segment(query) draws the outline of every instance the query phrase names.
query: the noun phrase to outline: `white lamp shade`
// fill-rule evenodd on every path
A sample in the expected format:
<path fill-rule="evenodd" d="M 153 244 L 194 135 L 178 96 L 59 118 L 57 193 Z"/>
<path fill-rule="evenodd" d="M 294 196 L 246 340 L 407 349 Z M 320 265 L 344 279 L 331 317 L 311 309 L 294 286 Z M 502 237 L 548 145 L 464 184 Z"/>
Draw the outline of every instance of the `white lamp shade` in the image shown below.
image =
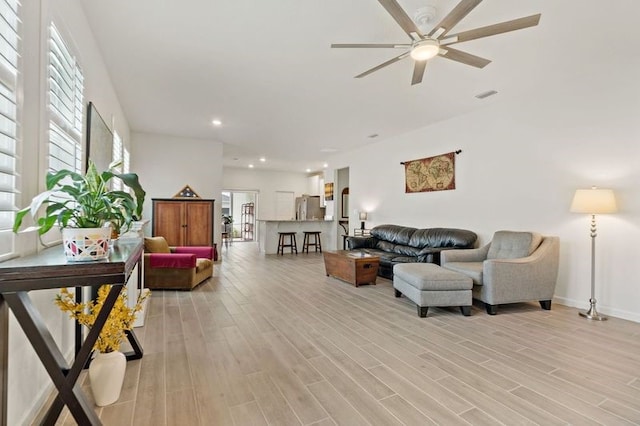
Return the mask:
<path fill-rule="evenodd" d="M 617 211 L 617 207 L 614 192 L 610 189 L 601 189 L 594 188 L 590 189 L 580 189 L 576 190 L 571 206 L 570 211 L 576 213 L 600 214 L 609 213 L 614 213 Z"/>
<path fill-rule="evenodd" d="M 359 219 L 363 221 L 366 220 L 367 220 L 367 212 L 360 212 L 359 215 Z"/>

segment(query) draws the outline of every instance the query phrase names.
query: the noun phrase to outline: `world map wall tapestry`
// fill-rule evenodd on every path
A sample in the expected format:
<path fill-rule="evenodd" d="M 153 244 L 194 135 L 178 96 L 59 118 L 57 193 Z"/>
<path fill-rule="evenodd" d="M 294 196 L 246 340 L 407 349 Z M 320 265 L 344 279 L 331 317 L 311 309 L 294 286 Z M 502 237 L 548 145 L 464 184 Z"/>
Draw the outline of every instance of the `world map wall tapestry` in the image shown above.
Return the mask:
<path fill-rule="evenodd" d="M 446 153 L 446 154 L 410 161 L 404 163 L 405 169 L 405 192 L 408 193 L 438 191 L 455 189 L 455 152 Z"/>

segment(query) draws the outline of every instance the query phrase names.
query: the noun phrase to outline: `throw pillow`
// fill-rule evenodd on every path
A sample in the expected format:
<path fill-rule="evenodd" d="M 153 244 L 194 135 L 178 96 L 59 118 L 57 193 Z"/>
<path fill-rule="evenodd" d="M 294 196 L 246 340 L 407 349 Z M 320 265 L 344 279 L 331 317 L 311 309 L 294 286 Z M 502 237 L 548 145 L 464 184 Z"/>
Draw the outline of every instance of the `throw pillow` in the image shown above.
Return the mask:
<path fill-rule="evenodd" d="M 164 237 L 158 236 L 160 237 L 144 237 L 144 248 L 146 252 L 151 253 L 169 253 L 171 252 L 167 242 Z"/>
<path fill-rule="evenodd" d="M 494 234 L 486 259 L 512 259 L 526 257 L 530 255 L 540 244 L 542 240 L 542 236 L 538 233 L 530 232 L 499 231 Z"/>

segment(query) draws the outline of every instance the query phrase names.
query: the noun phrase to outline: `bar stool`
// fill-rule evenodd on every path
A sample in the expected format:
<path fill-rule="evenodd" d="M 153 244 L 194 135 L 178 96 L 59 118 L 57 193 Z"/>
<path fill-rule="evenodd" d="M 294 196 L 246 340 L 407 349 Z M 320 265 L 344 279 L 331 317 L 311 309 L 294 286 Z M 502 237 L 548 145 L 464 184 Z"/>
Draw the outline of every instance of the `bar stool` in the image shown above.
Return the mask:
<path fill-rule="evenodd" d="M 304 231 L 303 250 L 302 250 L 304 254 L 305 250 L 309 254 L 309 246 L 313 246 L 316 252 L 318 251 L 322 252 L 322 249 L 320 235 L 321 231 Z M 311 237 L 313 237 L 313 242 L 311 242 Z"/>
<path fill-rule="evenodd" d="M 291 250 L 292 255 L 295 249 L 295 254 L 298 254 L 297 249 L 296 232 L 278 232 L 279 236 L 278 248 L 277 253 L 283 255 L 284 253 L 284 248 L 289 247 Z M 285 240 L 287 236 L 289 238 L 288 243 Z"/>

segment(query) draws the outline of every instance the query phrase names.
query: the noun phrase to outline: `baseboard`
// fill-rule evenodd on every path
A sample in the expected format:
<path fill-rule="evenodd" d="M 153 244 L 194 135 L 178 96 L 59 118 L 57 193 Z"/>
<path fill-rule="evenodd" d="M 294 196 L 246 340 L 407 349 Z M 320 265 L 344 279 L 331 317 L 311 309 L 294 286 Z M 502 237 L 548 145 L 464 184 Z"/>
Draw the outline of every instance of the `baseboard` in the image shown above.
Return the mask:
<path fill-rule="evenodd" d="M 640 313 L 632 312 L 605 306 L 607 305 L 598 304 L 597 307 L 598 312 L 605 315 L 638 323 L 640 323 Z M 554 297 L 554 302 L 565 306 L 580 308 L 587 310 L 589 306 L 588 300 L 581 300 L 579 301 L 574 299 L 559 297 Z"/>

